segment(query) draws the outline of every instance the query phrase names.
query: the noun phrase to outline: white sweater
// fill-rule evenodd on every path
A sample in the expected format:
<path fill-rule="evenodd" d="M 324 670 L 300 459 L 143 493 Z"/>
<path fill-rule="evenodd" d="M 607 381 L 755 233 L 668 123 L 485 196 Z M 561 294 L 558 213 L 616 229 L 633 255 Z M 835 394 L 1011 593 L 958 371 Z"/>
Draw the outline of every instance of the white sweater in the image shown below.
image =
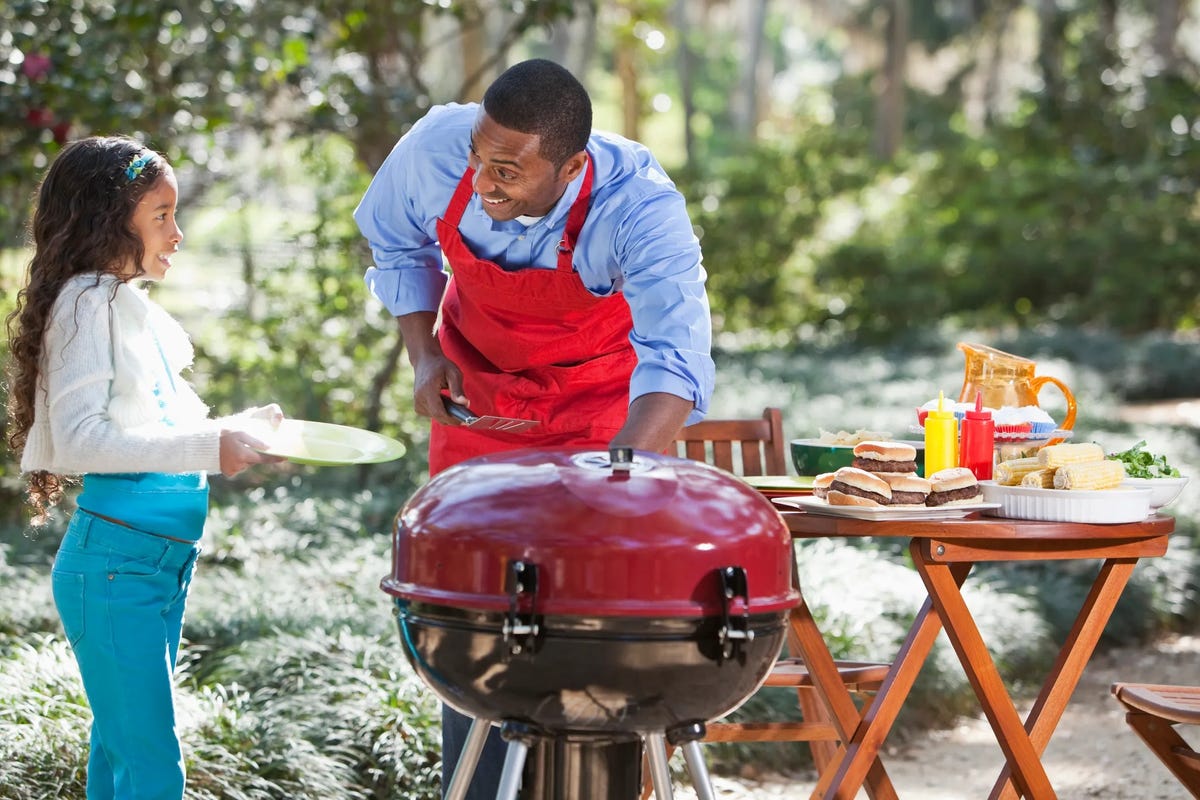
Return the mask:
<path fill-rule="evenodd" d="M 208 418 L 208 409 L 180 375 L 192 363 L 193 351 L 186 332 L 143 291 L 106 274 L 86 273 L 71 277 L 59 294 L 46 329 L 36 397 L 35 416 L 21 459 L 22 471 L 46 470 L 56 474 L 220 471 L 220 423 Z"/>

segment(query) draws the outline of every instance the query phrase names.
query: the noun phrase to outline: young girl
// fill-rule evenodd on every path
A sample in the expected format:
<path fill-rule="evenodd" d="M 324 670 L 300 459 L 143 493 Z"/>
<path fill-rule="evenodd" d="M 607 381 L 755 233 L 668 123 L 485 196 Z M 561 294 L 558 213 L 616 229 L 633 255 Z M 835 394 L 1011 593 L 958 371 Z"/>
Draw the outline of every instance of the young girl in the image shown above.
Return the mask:
<path fill-rule="evenodd" d="M 185 604 L 207 512 L 207 472 L 218 471 L 229 477 L 254 464 L 281 460 L 255 451 L 264 444 L 238 429 L 235 419 L 215 420 L 180 373 L 191 364 L 192 348 L 184 330 L 134 283 L 164 280 L 183 237 L 176 220 L 177 182 L 165 158 L 126 137 L 93 137 L 68 144 L 50 167 L 40 187 L 33 223 L 34 255 L 8 327 L 10 340 L 8 441 L 29 477 L 28 493 L 37 525 L 45 521 L 49 507 L 62 499 L 69 476 L 83 475 L 75 512 L 59 548 L 52 572 L 54 600 L 78 664 L 93 716 L 87 783 L 88 800 L 179 800 L 184 794 L 184 766 L 174 720 L 172 681 Z M 242 413 L 279 422 L 282 412 L 273 404 Z"/>

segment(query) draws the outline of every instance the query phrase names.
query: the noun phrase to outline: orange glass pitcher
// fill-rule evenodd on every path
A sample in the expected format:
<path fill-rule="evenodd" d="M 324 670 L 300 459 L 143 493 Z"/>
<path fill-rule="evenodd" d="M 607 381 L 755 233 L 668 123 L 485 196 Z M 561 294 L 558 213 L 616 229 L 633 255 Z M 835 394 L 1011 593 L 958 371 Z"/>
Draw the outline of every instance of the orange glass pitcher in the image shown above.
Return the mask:
<path fill-rule="evenodd" d="M 980 391 L 985 406 L 996 409 L 1006 406 L 1038 406 L 1038 395 L 1045 383 L 1052 383 L 1064 394 L 1067 406 L 1066 416 L 1059 427 L 1064 430 L 1071 430 L 1076 416 L 1076 400 L 1070 388 L 1059 379 L 1049 376 L 1035 376 L 1036 361 L 1000 351 L 989 346 L 960 342 L 957 346 L 966 356 L 964 383 L 959 398 L 959 402 L 972 402 Z"/>

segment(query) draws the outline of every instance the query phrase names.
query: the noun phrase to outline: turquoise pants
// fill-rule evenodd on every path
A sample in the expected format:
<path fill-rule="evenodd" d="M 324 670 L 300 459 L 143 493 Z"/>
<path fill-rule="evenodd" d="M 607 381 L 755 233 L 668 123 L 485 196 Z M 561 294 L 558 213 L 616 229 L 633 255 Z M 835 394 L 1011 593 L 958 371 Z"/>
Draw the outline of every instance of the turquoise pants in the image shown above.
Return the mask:
<path fill-rule="evenodd" d="M 179 645 L 186 599 L 199 547 L 196 543 L 179 542 L 115 524 L 80 509 L 75 513 L 57 553 L 52 573 L 54 600 L 78 664 L 93 717 L 87 776 L 87 800 L 179 800 L 184 796 L 185 766 L 175 726 L 172 677 Z"/>

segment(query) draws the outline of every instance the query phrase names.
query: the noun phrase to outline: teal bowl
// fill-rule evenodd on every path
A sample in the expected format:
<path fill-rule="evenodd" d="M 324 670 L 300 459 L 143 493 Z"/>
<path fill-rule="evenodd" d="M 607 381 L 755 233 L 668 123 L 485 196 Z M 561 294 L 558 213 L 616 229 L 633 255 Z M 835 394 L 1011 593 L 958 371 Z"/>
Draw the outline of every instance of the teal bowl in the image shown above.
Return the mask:
<path fill-rule="evenodd" d="M 850 465 L 853 460 L 853 445 L 832 445 L 821 442 L 817 439 L 794 439 L 789 443 L 793 464 L 799 476 L 813 476 L 828 472 L 832 472 L 842 467 Z M 917 474 L 924 477 L 924 441 L 902 440 L 916 449 Z"/>

